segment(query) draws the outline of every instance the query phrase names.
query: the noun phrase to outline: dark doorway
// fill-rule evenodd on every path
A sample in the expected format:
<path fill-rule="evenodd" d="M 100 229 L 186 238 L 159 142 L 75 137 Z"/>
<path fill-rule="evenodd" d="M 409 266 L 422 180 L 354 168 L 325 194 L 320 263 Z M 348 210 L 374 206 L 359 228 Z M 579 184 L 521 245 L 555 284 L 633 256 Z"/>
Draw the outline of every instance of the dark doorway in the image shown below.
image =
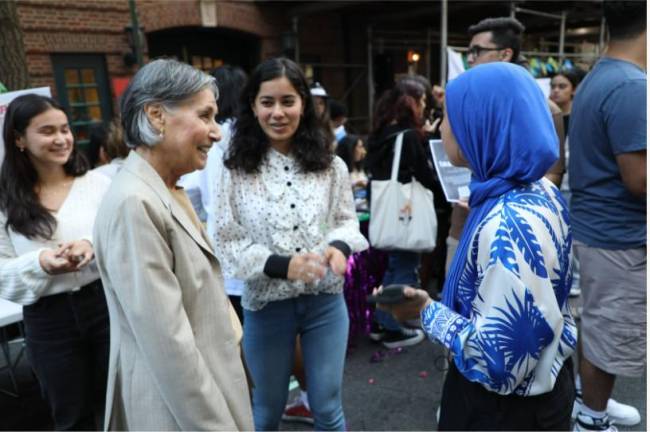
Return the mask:
<path fill-rule="evenodd" d="M 257 36 L 247 33 L 228 29 L 195 27 L 179 27 L 147 33 L 147 40 L 149 57 L 153 59 L 161 56 L 172 57 L 206 71 L 213 69 L 223 64 L 228 64 L 238 66 L 249 72 L 260 62 L 260 42 Z"/>

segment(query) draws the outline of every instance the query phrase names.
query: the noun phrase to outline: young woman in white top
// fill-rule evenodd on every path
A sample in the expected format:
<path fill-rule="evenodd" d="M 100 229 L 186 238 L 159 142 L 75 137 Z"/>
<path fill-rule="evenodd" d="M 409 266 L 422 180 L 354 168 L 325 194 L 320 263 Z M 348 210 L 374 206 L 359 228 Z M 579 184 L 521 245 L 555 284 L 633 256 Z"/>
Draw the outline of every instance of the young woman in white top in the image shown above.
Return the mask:
<path fill-rule="evenodd" d="M 226 272 L 246 281 L 241 303 L 244 309 L 244 351 L 255 385 L 253 391 L 253 411 L 256 430 L 277 430 L 285 406 L 297 334 L 300 335 L 309 399 L 316 430 L 345 430 L 345 421 L 342 407 L 341 390 L 348 329 L 348 316 L 342 292 L 348 254 L 367 248 L 367 242 L 360 232 L 352 197 L 347 169 L 343 161 L 333 155 L 330 143 L 318 123 L 312 98 L 303 73 L 294 62 L 280 57 L 262 62 L 252 74 L 242 92 L 242 107 L 234 134 L 216 190 L 216 251 Z"/>
<path fill-rule="evenodd" d="M 94 261 L 92 230 L 97 208 L 111 180 L 103 175 L 87 171 L 88 166 L 75 147 L 67 116 L 59 104 L 51 98 L 31 94 L 15 98 L 8 107 L 4 125 L 5 156 L 0 173 L 0 297 L 22 304 L 28 357 L 48 401 L 56 430 L 96 430 L 94 407 L 104 406 L 109 346 L 109 328 L 108 313 L 102 287 Z"/>

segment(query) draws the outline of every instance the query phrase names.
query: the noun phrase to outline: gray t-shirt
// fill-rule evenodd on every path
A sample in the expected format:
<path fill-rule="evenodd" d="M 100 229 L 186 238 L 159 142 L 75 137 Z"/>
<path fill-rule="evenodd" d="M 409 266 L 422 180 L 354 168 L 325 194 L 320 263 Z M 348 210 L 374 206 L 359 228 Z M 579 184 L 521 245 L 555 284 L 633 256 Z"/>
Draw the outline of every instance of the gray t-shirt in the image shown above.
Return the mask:
<path fill-rule="evenodd" d="M 625 249 L 646 245 L 646 200 L 632 195 L 623 183 L 616 159 L 616 155 L 644 150 L 647 146 L 646 125 L 647 114 L 646 97 L 647 80 L 645 72 L 637 66 L 627 61 L 604 57 L 596 65 L 579 86 L 573 103 L 569 136 L 571 155 L 569 163 L 571 198 L 571 212 L 574 238 L 590 246 L 607 249 Z"/>

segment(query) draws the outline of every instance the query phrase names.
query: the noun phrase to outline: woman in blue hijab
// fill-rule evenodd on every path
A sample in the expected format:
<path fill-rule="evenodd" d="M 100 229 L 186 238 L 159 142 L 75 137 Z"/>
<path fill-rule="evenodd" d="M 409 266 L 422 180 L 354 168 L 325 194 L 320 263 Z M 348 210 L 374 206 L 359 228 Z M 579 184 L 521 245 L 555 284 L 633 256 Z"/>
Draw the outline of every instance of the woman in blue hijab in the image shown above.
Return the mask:
<path fill-rule="evenodd" d="M 500 62 L 476 66 L 447 85 L 446 115 L 441 127 L 443 143 L 452 163 L 469 167 L 473 173 L 469 203 L 471 211 L 444 287 L 442 302 L 432 301 L 425 291 L 406 287 L 405 294 L 410 300 L 390 308 L 399 320 L 409 319 L 419 312 L 428 338 L 449 348 L 451 361 L 443 390 L 439 430 L 569 430 L 574 391 L 570 357 L 575 348 L 577 331 L 567 303 L 571 280 L 571 237 L 568 209 L 558 189 L 542 176 L 558 157 L 557 137 L 543 94 L 529 73 L 520 66 Z"/>

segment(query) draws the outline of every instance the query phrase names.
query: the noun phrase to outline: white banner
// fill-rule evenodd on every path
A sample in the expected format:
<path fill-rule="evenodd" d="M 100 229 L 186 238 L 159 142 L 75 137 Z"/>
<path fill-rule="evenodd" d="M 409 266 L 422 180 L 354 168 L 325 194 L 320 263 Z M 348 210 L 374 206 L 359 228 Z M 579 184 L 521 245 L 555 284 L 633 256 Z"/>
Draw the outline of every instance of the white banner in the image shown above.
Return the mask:
<path fill-rule="evenodd" d="M 465 68 L 461 53 L 456 51 L 451 48 L 447 48 L 448 69 L 447 80 L 448 81 L 455 79 L 459 75 L 465 71 Z"/>
<path fill-rule="evenodd" d="M 0 165 L 4 159 L 5 149 L 2 133 L 5 117 L 8 106 L 13 99 L 23 95 L 32 93 L 41 95 L 51 97 L 51 92 L 49 87 L 38 87 L 40 88 L 35 88 L 10 92 L 0 94 Z"/>

